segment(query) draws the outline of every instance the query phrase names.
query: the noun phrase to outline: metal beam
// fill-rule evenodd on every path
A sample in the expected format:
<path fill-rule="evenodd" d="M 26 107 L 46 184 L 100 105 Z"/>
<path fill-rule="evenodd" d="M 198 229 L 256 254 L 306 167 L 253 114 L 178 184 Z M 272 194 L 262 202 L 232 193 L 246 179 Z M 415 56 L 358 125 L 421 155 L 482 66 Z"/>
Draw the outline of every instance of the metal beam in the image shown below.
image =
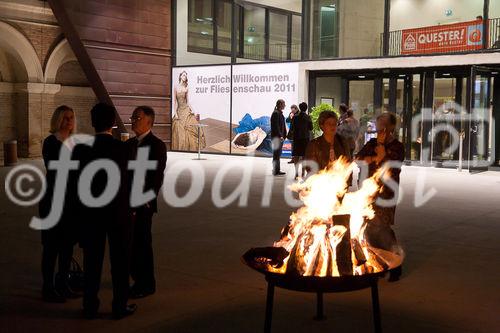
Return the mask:
<path fill-rule="evenodd" d="M 48 0 L 50 6 L 63 32 L 81 67 L 95 94 L 99 101 L 110 105 L 114 105 L 112 100 L 89 55 L 82 41 L 67 12 L 62 0 Z M 119 133 L 126 132 L 127 131 L 119 115 L 116 110 L 116 123 Z M 120 134 L 116 133 L 114 134 L 118 136 Z"/>

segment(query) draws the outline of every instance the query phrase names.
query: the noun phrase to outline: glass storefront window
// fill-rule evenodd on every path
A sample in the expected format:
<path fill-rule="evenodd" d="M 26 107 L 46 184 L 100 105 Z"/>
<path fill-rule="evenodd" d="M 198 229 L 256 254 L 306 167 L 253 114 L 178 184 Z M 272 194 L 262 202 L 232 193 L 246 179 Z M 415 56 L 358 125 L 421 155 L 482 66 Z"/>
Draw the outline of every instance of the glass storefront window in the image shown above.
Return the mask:
<path fill-rule="evenodd" d="M 390 24 L 390 31 L 434 26 L 471 21 L 475 20 L 478 16 L 482 17 L 483 13 L 484 0 L 469 0 L 465 1 L 455 0 L 442 1 L 428 0 L 411 1 L 405 0 L 391 0 L 390 7 L 390 13 L 391 17 Z M 490 1 L 490 7 L 495 1 Z"/>
<path fill-rule="evenodd" d="M 312 0 L 308 1 L 296 0 L 243 0 L 235 2 L 228 0 L 177 0 L 178 8 L 189 7 L 188 51 L 227 57 L 231 55 L 231 34 L 234 29 L 237 37 L 235 54 L 239 62 L 275 60 L 273 61 L 343 58 L 355 58 L 384 56 L 384 20 L 386 0 L 360 1 L 334 0 Z M 489 1 L 489 20 L 482 23 L 485 0 L 448 0 L 444 1 L 424 0 L 415 1 L 403 0 L 390 0 L 390 10 L 387 55 L 392 56 L 420 54 L 432 54 L 456 52 L 475 52 L 483 49 L 483 39 L 487 41 L 486 48 L 500 48 L 500 1 Z M 231 8 L 234 3 L 236 11 L 234 28 L 232 25 Z M 222 59 L 207 57 L 207 63 L 223 63 Z M 445 42 L 431 41 L 439 34 L 445 38 Z M 466 32 L 460 36 L 456 34 L 460 29 Z M 421 40 L 422 36 L 429 38 L 427 42 Z M 177 30 L 184 32 L 184 25 Z M 185 24 L 177 18 L 178 24 Z M 484 33 L 477 33 L 484 29 Z"/>
<path fill-rule="evenodd" d="M 302 37 L 301 39 L 302 31 L 302 17 L 298 15 L 292 15 L 292 20 L 291 43 L 291 59 L 294 60 L 300 60 L 301 58 L 301 45 Z"/>
<path fill-rule="evenodd" d="M 213 53 L 214 32 L 213 25 L 214 16 L 213 9 L 213 0 L 190 0 L 188 10 L 188 50 L 192 52 L 200 52 L 207 53 L 205 52 Z"/>
<path fill-rule="evenodd" d="M 395 113 L 398 119 L 398 123 L 396 127 L 396 135 L 399 141 L 403 142 L 403 129 L 401 125 L 403 118 L 403 110 L 404 106 L 403 104 L 404 100 L 403 96 L 404 92 L 404 74 L 400 77 L 394 78 L 393 80 L 386 78 L 383 79 L 383 112 L 390 112 Z M 391 84 L 395 84 L 394 91 L 391 91 Z"/>
<path fill-rule="evenodd" d="M 231 54 L 231 44 L 232 22 L 232 16 L 231 18 L 232 10 L 232 5 L 230 1 L 218 1 L 218 5 L 216 9 L 216 15 L 217 37 L 217 43 L 216 48 L 219 53 Z"/>
<path fill-rule="evenodd" d="M 472 52 L 483 48 L 482 38 L 486 35 L 481 33 L 483 21 L 484 0 L 469 0 L 465 1 L 459 0 L 438 1 L 430 0 L 410 1 L 404 0 L 391 0 L 390 9 L 389 55 L 445 53 L 458 52 Z M 456 31 L 464 31 L 460 36 Z"/>
<path fill-rule="evenodd" d="M 274 60 L 284 60 L 288 59 L 288 17 L 287 15 L 274 12 L 270 11 L 269 14 L 269 59 Z"/>
<path fill-rule="evenodd" d="M 500 1 L 490 0 L 489 5 L 489 17 L 490 19 L 499 18 L 500 16 Z"/>
<path fill-rule="evenodd" d="M 349 83 L 349 107 L 353 110 L 354 116 L 360 123 L 360 138 L 357 146 L 362 147 L 367 141 L 376 136 L 375 119 L 376 118 L 374 104 L 374 80 L 351 80 Z"/>
<path fill-rule="evenodd" d="M 313 21 L 311 25 L 313 41 L 312 46 L 312 52 L 313 58 L 330 58 L 338 56 L 339 34 L 338 1 L 324 0 L 313 0 Z"/>
<path fill-rule="evenodd" d="M 265 60 L 265 44 L 266 40 L 265 23 L 265 8 L 245 4 L 243 8 L 244 12 L 243 19 L 244 36 L 243 45 L 244 43 L 243 52 L 243 57 L 248 59 Z"/>
<path fill-rule="evenodd" d="M 489 6 L 489 25 L 488 27 L 490 48 L 500 48 L 500 1 L 490 1 Z"/>

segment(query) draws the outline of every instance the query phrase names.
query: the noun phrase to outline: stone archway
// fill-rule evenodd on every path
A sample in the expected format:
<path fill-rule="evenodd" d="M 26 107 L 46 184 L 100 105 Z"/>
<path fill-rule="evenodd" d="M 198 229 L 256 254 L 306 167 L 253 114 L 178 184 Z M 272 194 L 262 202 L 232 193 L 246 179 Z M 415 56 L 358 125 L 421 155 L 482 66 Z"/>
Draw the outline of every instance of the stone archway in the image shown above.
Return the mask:
<path fill-rule="evenodd" d="M 31 92 L 34 88 L 39 90 L 44 78 L 42 67 L 36 52 L 29 40 L 19 30 L 4 22 L 0 21 L 0 102 L 2 106 L 0 111 L 2 119 L 0 123 L 0 143 L 14 139 L 18 141 L 18 153 L 20 157 L 39 156 L 41 151 L 41 140 L 36 130 L 32 130 L 32 125 L 40 121 L 36 114 L 31 114 L 30 105 L 35 98 Z"/>
<path fill-rule="evenodd" d="M 63 39 L 54 49 L 50 55 L 47 61 L 45 71 L 45 83 L 52 84 L 56 83 L 56 77 L 58 72 L 62 65 L 72 61 L 77 61 L 76 57 L 73 52 L 67 40 L 68 39 Z"/>
<path fill-rule="evenodd" d="M 45 88 L 53 87 L 52 94 L 45 93 L 45 104 L 43 110 L 43 117 L 50 119 L 52 113 L 55 108 L 60 105 L 68 105 L 75 111 L 77 127 L 77 133 L 94 133 L 91 124 L 90 115 L 89 111 L 97 101 L 97 99 L 78 61 L 67 40 L 63 38 L 57 45 L 50 54 L 46 62 L 44 78 L 45 78 Z M 42 128 L 42 133 L 48 133 L 48 122 L 45 122 Z"/>
<path fill-rule="evenodd" d="M 32 45 L 26 37 L 14 27 L 4 22 L 0 21 L 0 49 L 13 56 L 21 64 L 25 67 L 27 78 L 27 82 L 34 83 L 40 83 L 44 82 L 44 76 L 41 64 L 35 50 Z"/>

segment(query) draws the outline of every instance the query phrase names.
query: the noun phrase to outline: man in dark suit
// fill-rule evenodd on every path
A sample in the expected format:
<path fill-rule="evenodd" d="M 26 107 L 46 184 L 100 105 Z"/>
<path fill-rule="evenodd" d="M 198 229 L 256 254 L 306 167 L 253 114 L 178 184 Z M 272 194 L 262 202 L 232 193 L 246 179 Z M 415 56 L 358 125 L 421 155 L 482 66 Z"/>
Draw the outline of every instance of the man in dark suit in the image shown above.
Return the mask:
<path fill-rule="evenodd" d="M 137 157 L 137 153 L 140 148 L 148 148 L 148 161 L 153 161 L 157 165 L 146 172 L 144 178 L 139 180 L 138 184 L 143 184 L 143 188 L 139 189 L 145 193 L 151 190 L 154 195 L 152 199 L 145 203 L 133 208 L 134 224 L 131 269 L 131 276 L 135 284 L 131 287 L 130 294 L 130 298 L 140 298 L 145 297 L 154 293 L 156 289 L 156 283 L 154 273 L 154 264 L 152 242 L 152 215 L 157 212 L 157 197 L 163 182 L 165 166 L 167 157 L 165 144 L 151 132 L 155 118 L 155 112 L 150 106 L 140 106 L 135 109 L 131 118 L 132 128 L 136 136 L 126 142 L 133 156 Z M 133 191 L 138 190 L 133 187 Z"/>
<path fill-rule="evenodd" d="M 285 139 L 287 134 L 284 115 L 283 116 L 283 111 L 285 107 L 285 102 L 280 98 L 277 102 L 274 110 L 271 117 L 271 135 L 273 150 L 273 175 L 284 175 L 285 173 L 280 170 L 280 159 L 282 152 L 283 143 Z"/>
<path fill-rule="evenodd" d="M 85 318 L 91 319 L 96 318 L 100 302 L 98 296 L 105 250 L 106 239 L 108 239 L 110 256 L 113 291 L 112 311 L 114 319 L 120 319 L 134 313 L 137 308 L 135 304 L 127 305 L 129 289 L 129 269 L 132 228 L 131 212 L 128 199 L 129 195 L 127 173 L 127 166 L 129 157 L 126 145 L 112 136 L 112 128 L 115 123 L 116 108 L 101 102 L 92 108 L 91 113 L 92 124 L 96 133 L 93 145 L 79 145 L 75 148 L 74 157 L 80 161 L 80 179 L 79 184 L 80 202 L 79 213 L 82 232 L 81 244 L 84 252 L 84 291 L 83 306 Z M 106 193 L 115 181 L 116 191 L 106 199 Z M 89 173 L 93 164 L 98 168 L 93 173 Z M 105 171 L 105 164 L 109 165 Z"/>

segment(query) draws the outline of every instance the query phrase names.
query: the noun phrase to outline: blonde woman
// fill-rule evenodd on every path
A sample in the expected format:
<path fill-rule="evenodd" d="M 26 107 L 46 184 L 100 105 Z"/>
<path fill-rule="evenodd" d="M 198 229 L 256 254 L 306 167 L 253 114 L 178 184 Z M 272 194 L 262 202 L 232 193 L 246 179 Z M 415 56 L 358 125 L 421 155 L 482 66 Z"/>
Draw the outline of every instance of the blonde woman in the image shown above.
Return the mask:
<path fill-rule="evenodd" d="M 51 229 L 42 231 L 42 244 L 43 248 L 42 259 L 42 273 L 43 279 L 42 296 L 44 301 L 54 303 L 61 303 L 65 302 L 66 298 L 73 298 L 79 296 L 69 288 L 67 281 L 68 273 L 73 253 L 73 247 L 76 242 L 76 228 L 73 224 L 74 219 L 71 215 L 72 208 L 70 208 L 69 197 L 65 195 L 66 198 L 62 216 L 59 222 Z M 39 213 L 41 218 L 47 217 L 51 210 L 53 193 L 56 179 L 56 171 L 48 169 L 50 161 L 59 160 L 60 149 L 69 149 L 62 143 L 72 135 L 75 130 L 75 115 L 73 110 L 69 106 L 62 105 L 57 108 L 52 115 L 51 122 L 50 135 L 44 140 L 42 152 L 45 166 L 47 170 L 46 177 L 47 190 L 39 205 Z M 59 267 L 59 271 L 54 280 L 54 274 L 56 262 L 58 260 Z"/>
<path fill-rule="evenodd" d="M 196 117 L 189 102 L 189 93 L 187 73 L 184 71 L 180 73 L 177 87 L 174 90 L 174 107 L 175 113 L 172 119 L 172 150 L 196 151 L 198 148 L 198 132 L 200 137 L 200 148 L 203 149 L 206 145 L 205 135 L 202 127 L 198 130 L 197 126 L 199 122 Z"/>

